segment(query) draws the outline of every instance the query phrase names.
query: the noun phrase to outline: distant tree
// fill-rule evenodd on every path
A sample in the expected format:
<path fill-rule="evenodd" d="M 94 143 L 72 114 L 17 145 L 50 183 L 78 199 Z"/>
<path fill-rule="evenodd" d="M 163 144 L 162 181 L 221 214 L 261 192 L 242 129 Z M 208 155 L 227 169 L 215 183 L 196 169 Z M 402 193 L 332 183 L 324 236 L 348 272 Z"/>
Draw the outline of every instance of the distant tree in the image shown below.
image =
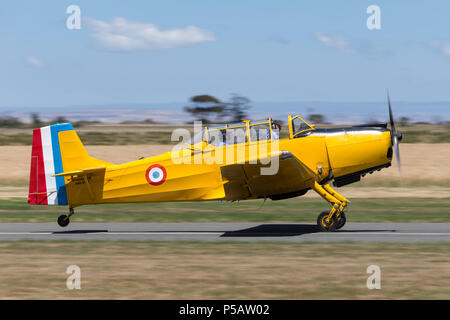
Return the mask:
<path fill-rule="evenodd" d="M 226 103 L 227 107 L 226 111 L 229 116 L 231 121 L 234 122 L 239 122 L 246 118 L 247 118 L 247 112 L 246 112 L 251 106 L 249 105 L 250 101 L 249 99 L 243 96 L 241 96 L 237 94 L 232 94 L 230 101 Z"/>
<path fill-rule="evenodd" d="M 184 111 L 189 113 L 197 119 L 205 123 L 220 122 L 221 117 L 225 111 L 226 107 L 220 100 L 212 96 L 208 95 L 198 95 L 190 98 L 191 104 L 192 105 L 184 107 Z"/>
<path fill-rule="evenodd" d="M 65 123 L 69 122 L 70 121 L 65 118 L 66 117 L 59 116 L 58 117 L 54 119 L 51 122 L 50 120 L 50 124 Z"/>
<path fill-rule="evenodd" d="M 221 104 L 220 100 L 210 95 L 206 95 L 199 95 L 191 97 L 191 101 L 195 103 L 208 103 Z"/>
<path fill-rule="evenodd" d="M 376 116 L 372 115 L 369 115 L 364 121 L 364 123 L 370 124 L 371 123 L 378 123 L 379 121 Z"/>
<path fill-rule="evenodd" d="M 246 111 L 251 107 L 249 104 L 250 100 L 243 96 L 233 93 L 229 101 L 224 102 L 210 95 L 201 95 L 190 97 L 191 105 L 184 107 L 184 111 L 189 113 L 194 116 L 196 120 L 200 120 L 205 123 L 209 123 L 213 122 L 217 123 L 221 123 L 229 121 L 232 122 L 240 122 L 247 117 Z"/>
<path fill-rule="evenodd" d="M 409 117 L 403 116 L 401 118 L 400 116 L 399 123 L 399 124 L 405 126 L 410 124 L 411 123 L 411 119 Z"/>
<path fill-rule="evenodd" d="M 18 118 L 14 117 L 6 116 L 8 117 L 0 117 L 0 127 L 13 128 L 17 128 L 22 126 L 23 124 Z"/>
<path fill-rule="evenodd" d="M 72 124 L 74 128 L 79 128 L 86 125 L 102 123 L 100 121 L 96 120 L 91 121 L 85 120 L 80 120 L 78 121 L 72 123 Z"/>
<path fill-rule="evenodd" d="M 43 126 L 44 124 L 44 123 L 39 117 L 38 113 L 32 113 L 31 116 L 31 123 L 34 128 L 38 128 Z"/>
<path fill-rule="evenodd" d="M 325 116 L 321 114 L 309 114 L 308 116 L 308 120 L 313 123 L 316 124 L 324 124 L 325 122 Z"/>
<path fill-rule="evenodd" d="M 285 121 L 284 120 L 276 119 L 272 119 L 272 122 L 280 125 L 281 126 L 285 124 Z"/>

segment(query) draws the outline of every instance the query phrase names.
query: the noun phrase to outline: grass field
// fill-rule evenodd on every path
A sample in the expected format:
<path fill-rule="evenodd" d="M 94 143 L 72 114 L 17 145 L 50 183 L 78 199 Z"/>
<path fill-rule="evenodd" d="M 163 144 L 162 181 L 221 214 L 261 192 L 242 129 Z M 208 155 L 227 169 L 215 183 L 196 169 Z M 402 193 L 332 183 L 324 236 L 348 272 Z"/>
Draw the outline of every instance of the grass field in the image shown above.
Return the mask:
<path fill-rule="evenodd" d="M 298 198 L 284 201 L 274 201 L 268 200 L 264 205 L 262 200 L 256 200 L 231 203 L 227 202 L 194 202 L 172 203 L 104 205 L 86 206 L 77 208 L 72 220 L 78 222 L 248 222 L 314 222 L 321 211 L 329 210 L 329 206 L 323 199 Z M 432 199 L 389 198 L 369 199 L 353 199 L 347 211 L 347 218 L 349 222 L 450 222 L 450 198 Z M 67 207 L 39 206 L 30 206 L 22 199 L 0 200 L 0 222 L 54 222 L 58 215 L 67 212 Z"/>
<path fill-rule="evenodd" d="M 157 242 L 1 242 L 0 247 L 0 299 L 7 299 L 450 299 L 450 244 L 368 244 L 346 243 L 325 244 L 229 243 Z M 67 290 L 66 285 L 66 270 L 69 265 L 78 265 L 81 269 L 81 290 Z M 366 286 L 368 265 L 379 265 L 381 272 L 381 290 L 369 290 Z"/>
<path fill-rule="evenodd" d="M 184 124 L 176 125 L 148 124 L 138 124 L 134 125 L 126 124 L 92 124 L 75 129 L 85 145 L 116 145 L 151 144 L 176 144 L 170 140 L 173 129 L 181 128 L 193 131 L 193 126 Z M 402 143 L 450 143 L 450 125 L 424 124 L 414 124 L 416 125 L 399 126 L 398 130 L 403 133 L 403 138 Z M 17 145 L 31 145 L 32 141 L 32 129 L 28 128 L 0 128 L 0 146 Z M 288 137 L 288 132 L 287 125 L 284 125 L 281 134 L 282 138 Z M 324 125 L 324 127 L 330 127 L 330 125 Z"/>
<path fill-rule="evenodd" d="M 0 242 L 0 299 L 273 299 L 450 299 L 450 244 L 304 243 L 283 243 L 127 242 L 104 241 L 80 242 L 7 242 Z M 347 211 L 348 222 L 450 222 L 450 168 L 447 164 L 450 154 L 450 126 L 416 125 L 402 129 L 405 143 L 401 144 L 403 183 L 399 184 L 399 177 L 395 166 L 365 177 L 362 182 L 338 190 L 352 201 Z M 314 222 L 320 212 L 330 208 L 326 202 L 309 192 L 303 197 L 281 201 L 262 201 L 182 203 L 132 204 L 85 206 L 76 209 L 76 215 L 70 220 L 79 222 Z M 58 215 L 67 213 L 67 207 L 30 206 L 26 203 L 27 185 L 29 171 L 31 130 L 0 129 L 0 222 L 55 222 Z M 92 156 L 118 163 L 155 155 L 170 150 L 170 132 L 178 126 L 146 125 L 99 125 L 82 127 L 79 131 L 88 151 Z M 67 267 L 73 264 L 80 266 L 82 275 L 82 290 L 66 290 Z M 368 290 L 366 267 L 373 264 L 380 266 L 382 273 L 382 290 Z"/>
<path fill-rule="evenodd" d="M 450 166 L 447 164 L 450 157 L 450 143 L 431 144 L 427 143 L 415 143 L 413 144 L 400 144 L 400 151 L 402 162 L 402 184 L 419 186 L 430 185 L 440 185 L 450 187 Z M 0 187 L 7 185 L 27 185 L 29 177 L 31 148 L 30 146 L 0 146 Z M 142 157 L 149 157 L 158 155 L 171 150 L 172 146 L 168 145 L 154 144 L 142 144 L 138 145 L 94 145 L 86 146 L 88 153 L 93 157 L 118 164 L 136 160 Z M 370 184 L 390 186 L 400 186 L 399 181 L 399 175 L 397 170 L 395 161 L 394 160 L 391 167 L 371 175 L 367 175 L 363 178 L 361 183 L 351 185 L 359 187 L 365 184 Z"/>

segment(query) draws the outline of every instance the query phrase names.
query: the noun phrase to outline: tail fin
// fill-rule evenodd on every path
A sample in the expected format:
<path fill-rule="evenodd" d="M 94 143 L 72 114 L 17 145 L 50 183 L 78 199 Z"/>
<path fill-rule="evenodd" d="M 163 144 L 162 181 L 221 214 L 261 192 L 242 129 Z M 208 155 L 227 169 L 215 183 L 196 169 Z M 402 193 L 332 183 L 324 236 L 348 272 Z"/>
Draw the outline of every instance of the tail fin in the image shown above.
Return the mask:
<path fill-rule="evenodd" d="M 65 177 L 55 175 L 68 171 L 86 168 L 101 165 L 110 165 L 112 164 L 90 157 L 70 123 L 64 123 L 51 125 L 33 130 L 33 136 L 29 188 L 28 203 L 34 205 L 68 205 L 66 189 Z"/>

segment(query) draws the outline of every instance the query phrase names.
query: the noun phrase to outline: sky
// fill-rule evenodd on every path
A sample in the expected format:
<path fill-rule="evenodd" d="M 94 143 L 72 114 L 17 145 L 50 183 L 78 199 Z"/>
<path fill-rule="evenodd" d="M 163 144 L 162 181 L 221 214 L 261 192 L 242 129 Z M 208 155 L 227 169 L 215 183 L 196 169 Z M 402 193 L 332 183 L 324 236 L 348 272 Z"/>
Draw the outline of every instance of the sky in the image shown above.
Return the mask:
<path fill-rule="evenodd" d="M 263 0 L 191 1 L 105 1 L 101 0 L 39 1 L 3 0 L 0 11 L 0 110 L 27 107 L 35 108 L 119 104 L 187 102 L 195 94 L 210 94 L 225 100 L 234 92 L 260 102 L 325 101 L 338 102 L 384 102 L 388 87 L 393 101 L 433 102 L 450 101 L 450 4 L 449 0 L 421 1 L 392 0 L 268 1 Z M 380 6 L 381 30 L 368 30 L 366 23 L 369 15 L 366 11 L 370 5 Z M 81 11 L 81 28 L 69 30 L 66 23 L 70 15 L 66 11 L 70 5 L 78 5 Z"/>

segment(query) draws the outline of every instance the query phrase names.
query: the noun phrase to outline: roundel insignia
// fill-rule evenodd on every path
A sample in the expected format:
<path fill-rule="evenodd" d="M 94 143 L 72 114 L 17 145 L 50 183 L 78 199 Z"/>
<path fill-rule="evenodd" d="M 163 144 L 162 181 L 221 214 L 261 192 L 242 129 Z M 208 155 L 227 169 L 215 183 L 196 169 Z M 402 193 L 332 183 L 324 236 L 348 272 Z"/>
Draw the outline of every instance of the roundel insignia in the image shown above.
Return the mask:
<path fill-rule="evenodd" d="M 149 167 L 146 171 L 146 178 L 148 183 L 152 185 L 159 185 L 163 183 L 166 179 L 167 175 L 165 168 L 163 166 L 156 164 L 154 164 Z"/>

